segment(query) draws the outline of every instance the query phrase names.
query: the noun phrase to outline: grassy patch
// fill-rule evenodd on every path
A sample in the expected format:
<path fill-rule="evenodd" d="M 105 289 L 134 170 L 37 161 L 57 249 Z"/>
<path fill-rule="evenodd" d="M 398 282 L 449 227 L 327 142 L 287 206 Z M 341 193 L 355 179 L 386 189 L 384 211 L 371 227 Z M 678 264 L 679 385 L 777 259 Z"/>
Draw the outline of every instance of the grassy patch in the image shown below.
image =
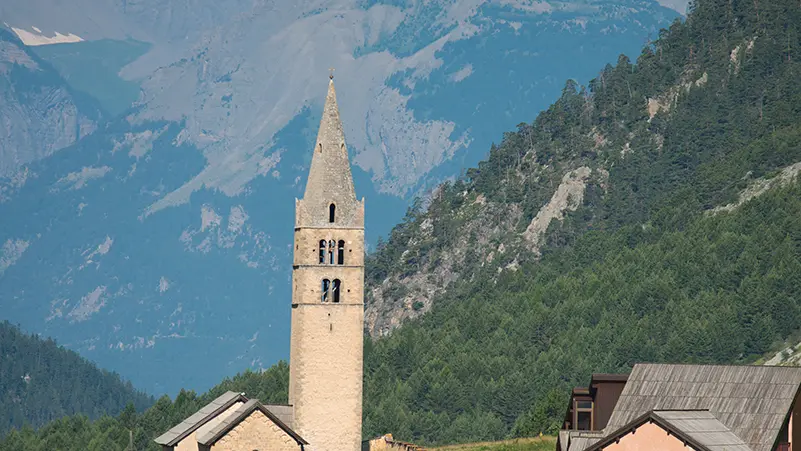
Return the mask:
<path fill-rule="evenodd" d="M 494 442 L 486 442 L 458 445 L 451 445 L 442 447 L 432 448 L 429 451 L 547 451 L 552 451 L 555 449 L 556 437 L 549 436 L 545 436 L 541 438 L 523 438 Z"/>

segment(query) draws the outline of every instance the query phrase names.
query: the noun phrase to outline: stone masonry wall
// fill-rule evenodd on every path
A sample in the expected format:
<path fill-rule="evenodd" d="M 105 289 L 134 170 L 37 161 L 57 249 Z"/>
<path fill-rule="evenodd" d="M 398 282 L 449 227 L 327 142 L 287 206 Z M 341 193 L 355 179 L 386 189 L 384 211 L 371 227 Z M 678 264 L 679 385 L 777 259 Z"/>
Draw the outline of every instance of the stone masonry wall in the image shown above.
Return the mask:
<path fill-rule="evenodd" d="M 211 447 L 211 451 L 297 451 L 302 448 L 297 442 L 260 411 L 256 410 L 231 430 Z"/>

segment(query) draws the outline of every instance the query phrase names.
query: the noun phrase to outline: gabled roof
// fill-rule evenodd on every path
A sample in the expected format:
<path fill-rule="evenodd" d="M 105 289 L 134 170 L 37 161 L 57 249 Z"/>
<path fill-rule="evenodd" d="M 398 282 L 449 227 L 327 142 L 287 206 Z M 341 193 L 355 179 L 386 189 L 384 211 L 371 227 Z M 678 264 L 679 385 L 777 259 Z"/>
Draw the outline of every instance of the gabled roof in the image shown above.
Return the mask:
<path fill-rule="evenodd" d="M 618 430 L 651 411 L 660 410 L 706 410 L 754 451 L 771 451 L 801 386 L 801 368 L 760 366 L 688 365 L 654 364 L 636 364 L 633 369 L 612 414 L 605 432 Z"/>
<path fill-rule="evenodd" d="M 608 435 L 602 440 L 589 447 L 585 451 L 595 451 L 600 450 L 646 423 L 650 422 L 658 425 L 695 449 L 702 451 L 753 451 L 743 441 L 723 424 L 711 413 L 705 410 L 681 410 L 677 411 L 651 411 L 635 419 L 628 424 Z"/>
<path fill-rule="evenodd" d="M 222 413 L 237 402 L 247 402 L 247 398 L 241 394 L 230 391 L 228 391 L 217 398 L 183 421 L 155 439 L 154 441 L 158 444 L 166 446 L 173 446 L 213 418 Z"/>
<path fill-rule="evenodd" d="M 251 414 L 258 410 L 266 416 L 281 429 L 289 435 L 300 445 L 309 445 L 306 441 L 284 423 L 255 398 L 247 402 L 232 413 L 218 425 L 201 436 L 196 439 L 200 445 L 211 446 L 237 425 Z"/>

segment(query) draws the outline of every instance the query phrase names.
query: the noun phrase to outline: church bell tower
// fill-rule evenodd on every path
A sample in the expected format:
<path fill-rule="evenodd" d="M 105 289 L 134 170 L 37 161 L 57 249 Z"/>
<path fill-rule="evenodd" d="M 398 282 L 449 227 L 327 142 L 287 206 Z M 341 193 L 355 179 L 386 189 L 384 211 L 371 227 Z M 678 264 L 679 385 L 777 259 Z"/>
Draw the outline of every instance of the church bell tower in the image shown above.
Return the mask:
<path fill-rule="evenodd" d="M 361 450 L 364 295 L 364 201 L 356 198 L 343 129 L 339 115 L 334 84 L 331 76 L 303 199 L 296 200 L 291 323 L 289 401 L 294 407 L 294 429 L 309 442 L 308 451 L 357 451 Z"/>

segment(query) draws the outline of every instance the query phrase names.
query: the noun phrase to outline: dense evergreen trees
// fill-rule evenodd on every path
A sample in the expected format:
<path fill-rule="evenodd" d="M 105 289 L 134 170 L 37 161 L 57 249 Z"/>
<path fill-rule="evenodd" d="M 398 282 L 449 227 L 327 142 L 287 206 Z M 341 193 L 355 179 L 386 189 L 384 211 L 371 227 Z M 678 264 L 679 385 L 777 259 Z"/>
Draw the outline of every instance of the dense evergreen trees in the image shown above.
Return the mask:
<path fill-rule="evenodd" d="M 686 22 L 677 21 L 644 50 L 635 64 L 623 55 L 583 89 L 568 81 L 560 99 L 531 124 L 522 124 L 491 149 L 489 156 L 463 178 L 444 186 L 425 211 L 414 208 L 367 263 L 370 285 L 384 283 L 384 290 L 403 294 L 405 277 L 453 258 L 453 249 L 471 242 L 474 250 L 496 235 L 507 251 L 490 262 L 485 256 L 500 243 L 490 243 L 482 255 L 469 256 L 459 268 L 460 281 L 451 285 L 427 315 L 404 326 L 387 338 L 367 343 L 365 428 L 368 435 L 389 430 L 407 440 L 429 443 L 491 439 L 556 430 L 571 386 L 585 383 L 592 371 L 626 371 L 637 361 L 750 363 L 798 330 L 801 318 L 801 191 L 798 181 L 771 191 L 729 212 L 712 212 L 714 207 L 734 202 L 747 186 L 801 160 L 801 64 L 801 5 L 791 0 L 768 2 L 707 0 L 695 2 Z M 550 223 L 541 257 L 520 236 L 567 171 L 585 165 L 600 175 L 588 186 L 582 206 L 563 221 Z M 506 218 L 490 219 L 475 214 L 476 205 L 501 211 L 523 210 L 522 218 L 505 235 L 486 232 L 503 228 Z M 422 224 L 431 225 L 431 234 L 423 233 Z M 513 260 L 518 270 L 503 269 Z"/>
<path fill-rule="evenodd" d="M 119 414 L 129 402 L 132 408 L 141 411 L 152 405 L 152 399 L 145 394 L 135 391 L 129 382 L 123 382 L 118 375 L 101 370 L 75 353 L 58 346 L 54 341 L 41 339 L 34 335 L 27 335 L 5 321 L 0 326 L 0 420 L 0 436 L 12 428 L 19 428 L 25 425 L 39 426 L 58 418 L 79 413 L 95 419 L 104 414 Z"/>
<path fill-rule="evenodd" d="M 750 363 L 797 331 L 801 316 L 801 188 L 798 180 L 772 190 L 730 211 L 712 211 L 714 207 L 737 201 L 740 192 L 759 179 L 774 177 L 780 169 L 801 160 L 801 4 L 796 0 L 703 0 L 694 2 L 686 22 L 678 21 L 645 48 L 634 64 L 624 55 L 584 88 L 568 81 L 561 98 L 531 124 L 522 124 L 491 149 L 488 158 L 462 178 L 444 185 L 426 208 L 417 202 L 367 263 L 370 287 L 391 279 L 386 292 L 403 294 L 403 279 L 440 262 L 461 238 L 480 243 L 482 230 L 501 227 L 505 218 L 474 228 L 479 207 L 522 211 L 521 220 L 500 236 L 507 252 L 491 261 L 477 254 L 460 266 L 461 276 L 422 318 L 411 321 L 386 338 L 365 343 L 365 436 L 391 432 L 398 438 L 423 443 L 482 440 L 555 431 L 563 414 L 569 389 L 598 371 L 626 371 L 637 361 Z M 29 428 L 14 432 L 0 445 L 0 450 L 88 449 L 125 450 L 131 430 L 135 449 L 156 449 L 150 440 L 226 389 L 239 390 L 268 402 L 285 401 L 287 366 L 282 362 L 263 374 L 247 373 L 228 380 L 201 397 L 184 391 L 172 403 L 166 396 L 141 415 L 131 407 L 118 417 L 90 422 L 81 416 L 58 420 L 35 432 Z M 588 186 L 581 208 L 549 226 L 540 254 L 534 253 L 520 236 L 567 171 L 586 165 L 602 176 Z M 424 222 L 431 233 L 420 233 Z M 514 258 L 516 271 L 507 267 Z"/>

